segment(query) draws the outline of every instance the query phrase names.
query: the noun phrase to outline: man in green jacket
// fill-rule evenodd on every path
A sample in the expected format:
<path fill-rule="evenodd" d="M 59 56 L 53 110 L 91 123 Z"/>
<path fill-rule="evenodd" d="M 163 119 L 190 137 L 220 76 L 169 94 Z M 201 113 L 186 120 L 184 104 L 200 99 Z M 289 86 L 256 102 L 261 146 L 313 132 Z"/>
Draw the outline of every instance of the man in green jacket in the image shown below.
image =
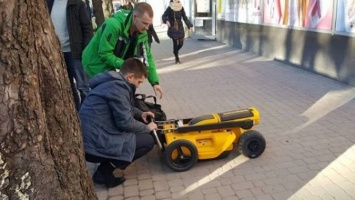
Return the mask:
<path fill-rule="evenodd" d="M 153 15 L 153 11 L 150 5 L 144 2 L 141 2 L 136 4 L 133 10 L 121 10 L 116 12 L 114 16 L 106 20 L 97 31 L 87 47 L 84 50 L 82 58 L 84 69 L 89 76 L 92 77 L 97 74 L 106 71 L 120 69 L 124 61 L 125 60 L 133 57 L 142 59 L 147 68 L 148 74 L 148 81 L 153 87 L 155 94 L 160 93 L 160 98 L 162 98 L 163 92 L 161 87 L 159 84 L 159 80 L 154 60 L 148 42 L 147 30 L 150 24 L 152 24 Z"/>

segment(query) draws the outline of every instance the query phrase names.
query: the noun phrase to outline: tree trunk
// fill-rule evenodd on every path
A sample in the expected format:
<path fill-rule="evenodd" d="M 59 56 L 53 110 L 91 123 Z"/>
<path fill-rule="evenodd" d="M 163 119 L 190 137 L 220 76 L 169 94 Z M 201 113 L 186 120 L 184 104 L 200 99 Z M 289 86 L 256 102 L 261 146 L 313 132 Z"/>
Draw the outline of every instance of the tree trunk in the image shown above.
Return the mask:
<path fill-rule="evenodd" d="M 95 17 L 95 22 L 97 26 L 98 29 L 103 23 L 105 19 L 104 15 L 103 8 L 102 0 L 92 0 L 93 9 L 93 13 Z"/>
<path fill-rule="evenodd" d="M 60 52 L 59 42 L 55 34 L 45 2 L 41 0 L 6 0 L 0 2 L 0 76 L 0 181 L 0 199 L 97 199 L 90 176 L 87 169 L 83 151 L 81 132 L 79 121 L 75 108 L 63 56 Z"/>

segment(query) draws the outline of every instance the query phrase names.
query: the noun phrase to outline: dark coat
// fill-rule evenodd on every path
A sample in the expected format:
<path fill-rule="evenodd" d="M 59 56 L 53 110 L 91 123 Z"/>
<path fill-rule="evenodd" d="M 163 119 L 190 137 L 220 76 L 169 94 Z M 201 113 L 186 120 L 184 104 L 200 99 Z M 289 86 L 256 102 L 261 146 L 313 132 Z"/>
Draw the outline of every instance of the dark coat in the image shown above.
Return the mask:
<path fill-rule="evenodd" d="M 192 23 L 189 21 L 183 8 L 179 11 L 173 11 L 169 6 L 165 11 L 163 15 L 162 14 L 162 19 L 163 23 L 166 23 L 168 20 L 171 26 L 168 28 L 168 32 L 167 33 L 170 38 L 175 39 L 182 39 L 185 37 L 185 33 L 182 21 L 183 20 L 188 28 L 189 28 L 193 27 Z M 174 23 L 176 19 L 176 21 L 178 26 L 177 29 L 174 27 Z"/>
<path fill-rule="evenodd" d="M 160 43 L 159 37 L 158 37 L 156 32 L 152 24 L 150 25 L 149 26 L 147 31 L 148 37 L 148 43 L 152 43 L 153 41 L 153 37 L 155 41 L 155 42 Z"/>
<path fill-rule="evenodd" d="M 142 112 L 133 106 L 134 95 L 135 91 L 135 86 L 127 82 L 120 72 L 112 71 L 106 71 L 95 76 L 91 79 L 90 84 L 91 91 L 84 101 L 79 112 L 81 122 L 84 148 L 85 153 L 110 159 L 121 160 L 131 162 L 135 153 L 136 141 L 136 134 L 149 134 L 150 131 L 147 125 L 146 125 L 136 119 L 141 119 Z"/>
<path fill-rule="evenodd" d="M 92 24 L 87 11 L 85 3 L 81 0 L 68 0 L 66 13 L 67 15 L 67 25 L 68 29 L 71 52 L 73 59 L 80 59 L 81 61 L 81 56 L 84 48 L 86 47 L 93 35 L 93 31 Z M 50 14 L 53 6 L 54 0 L 47 0 L 47 3 Z"/>

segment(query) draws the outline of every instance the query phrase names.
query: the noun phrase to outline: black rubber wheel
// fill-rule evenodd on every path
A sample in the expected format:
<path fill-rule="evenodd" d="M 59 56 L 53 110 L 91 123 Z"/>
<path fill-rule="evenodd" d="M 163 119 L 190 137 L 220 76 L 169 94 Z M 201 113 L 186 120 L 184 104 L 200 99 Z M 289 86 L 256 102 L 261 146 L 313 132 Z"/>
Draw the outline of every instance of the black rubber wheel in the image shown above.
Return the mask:
<path fill-rule="evenodd" d="M 176 140 L 167 146 L 164 153 L 164 159 L 168 167 L 176 171 L 180 172 L 185 171 L 189 169 L 195 165 L 198 159 L 198 152 L 196 146 L 191 142 L 187 140 Z"/>
<path fill-rule="evenodd" d="M 247 122 L 246 120 L 242 126 L 243 129 L 247 130 L 252 128 L 254 124 L 252 120 L 247 120 Z"/>
<path fill-rule="evenodd" d="M 250 130 L 245 132 L 240 136 L 238 143 L 238 149 L 240 153 L 247 157 L 252 158 L 256 158 L 261 155 L 264 151 L 266 146 L 266 143 L 264 137 L 258 132 L 254 130 Z"/>

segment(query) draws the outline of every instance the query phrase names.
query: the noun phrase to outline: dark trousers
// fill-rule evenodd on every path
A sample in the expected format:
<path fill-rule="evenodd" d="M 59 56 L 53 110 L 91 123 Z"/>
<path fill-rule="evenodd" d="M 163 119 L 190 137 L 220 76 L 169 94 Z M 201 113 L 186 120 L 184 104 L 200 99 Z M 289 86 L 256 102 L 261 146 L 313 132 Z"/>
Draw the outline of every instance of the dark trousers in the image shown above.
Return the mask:
<path fill-rule="evenodd" d="M 89 85 L 89 80 L 86 74 L 83 69 L 82 63 L 80 59 L 73 59 L 71 53 L 72 52 L 64 52 L 64 56 L 67 67 L 67 70 L 70 81 L 71 86 L 74 98 L 75 104 L 77 111 L 79 111 L 81 103 L 82 103 L 88 94 L 90 90 Z M 79 95 L 80 92 L 80 97 Z"/>
<path fill-rule="evenodd" d="M 121 169 L 122 170 L 126 169 L 131 163 L 131 162 L 120 160 L 110 159 L 93 155 L 87 154 L 85 154 L 86 161 L 94 163 L 100 163 L 100 164 L 97 170 L 101 171 L 103 175 L 110 175 L 117 168 Z M 150 152 L 154 146 L 155 143 L 152 135 L 150 134 L 136 134 L 136 143 L 135 154 L 133 158 L 132 162 L 140 158 Z"/>

